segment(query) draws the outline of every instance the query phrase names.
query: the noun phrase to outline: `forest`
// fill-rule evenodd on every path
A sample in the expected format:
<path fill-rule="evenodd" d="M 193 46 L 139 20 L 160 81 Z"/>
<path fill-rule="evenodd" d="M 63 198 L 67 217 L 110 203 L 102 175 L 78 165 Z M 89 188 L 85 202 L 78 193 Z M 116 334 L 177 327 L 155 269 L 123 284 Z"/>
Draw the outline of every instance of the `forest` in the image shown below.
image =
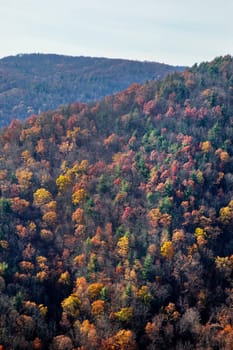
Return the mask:
<path fill-rule="evenodd" d="M 120 91 L 127 88 L 131 83 L 144 83 L 150 80 L 160 79 L 168 73 L 176 71 L 183 71 L 185 67 L 179 67 L 153 62 L 144 62 L 120 59 L 115 59 L 88 57 L 76 57 L 51 54 L 20 54 L 15 56 L 11 56 L 0 59 L 0 127 L 9 125 L 11 119 L 24 119 L 33 114 L 38 114 L 41 112 L 56 109 L 62 105 L 70 104 L 77 101 L 82 102 L 96 101 L 106 96 Z"/>
<path fill-rule="evenodd" d="M 12 350 L 141 350 L 173 350 L 233 350 L 233 146 L 233 57 L 223 56 L 179 72 L 171 73 L 163 79 L 142 84 L 134 83 L 125 90 L 91 103 L 74 103 L 36 115 L 31 115 L 24 122 L 14 118 L 9 125 L 0 131 L 0 350 Z"/>

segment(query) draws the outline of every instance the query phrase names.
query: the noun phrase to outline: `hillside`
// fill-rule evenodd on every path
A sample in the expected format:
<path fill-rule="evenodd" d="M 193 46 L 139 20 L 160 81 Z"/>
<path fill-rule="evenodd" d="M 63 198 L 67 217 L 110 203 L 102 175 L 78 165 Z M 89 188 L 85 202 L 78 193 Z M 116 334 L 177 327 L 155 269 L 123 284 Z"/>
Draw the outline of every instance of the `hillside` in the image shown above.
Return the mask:
<path fill-rule="evenodd" d="M 24 122 L 15 120 L 0 133 L 0 315 L 0 343 L 3 349 L 95 350 L 216 349 L 231 350 L 233 342 L 233 240 L 232 236 L 233 210 L 233 57 L 225 56 L 193 67 L 182 73 L 174 73 L 159 81 L 148 82 L 144 85 L 134 84 L 124 91 L 107 97 L 94 104 L 75 103 L 65 107 L 30 117 Z"/>
<path fill-rule="evenodd" d="M 175 67 L 164 64 L 149 62 L 142 62 L 118 59 L 97 58 L 85 57 L 73 57 L 50 54 L 24 54 L 20 55 L 7 57 L 0 60 L 0 126 L 8 125 L 11 120 L 15 118 L 22 119 L 32 114 L 37 114 L 42 111 L 55 109 L 64 104 L 72 103 L 76 101 L 83 102 L 98 100 L 103 97 L 125 89 L 132 83 L 143 83 L 147 81 L 164 77 L 168 73 L 183 70 L 185 67 Z"/>

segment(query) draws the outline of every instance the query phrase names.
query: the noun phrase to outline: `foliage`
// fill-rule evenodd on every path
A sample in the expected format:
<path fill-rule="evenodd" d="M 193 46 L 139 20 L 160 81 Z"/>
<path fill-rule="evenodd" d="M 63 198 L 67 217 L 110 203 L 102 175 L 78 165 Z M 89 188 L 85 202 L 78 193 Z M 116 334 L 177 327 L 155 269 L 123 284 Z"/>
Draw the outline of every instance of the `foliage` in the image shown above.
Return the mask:
<path fill-rule="evenodd" d="M 163 256 L 168 259 L 171 259 L 174 255 L 175 251 L 174 253 L 173 243 L 171 241 L 167 241 L 163 243 L 161 247 L 161 252 L 162 256 Z"/>
<path fill-rule="evenodd" d="M 160 81 L 148 82 L 144 85 L 133 84 L 126 90 L 89 105 L 75 104 L 30 117 L 23 123 L 15 121 L 0 132 L 0 342 L 4 349 L 123 349 L 231 349 L 233 338 L 232 324 L 233 286 L 233 242 L 232 235 L 233 213 L 233 152 L 232 148 L 233 132 L 233 59 L 229 55 L 193 67 L 180 74 L 173 74 Z"/>
<path fill-rule="evenodd" d="M 131 317 L 132 319 L 132 308 L 130 307 L 125 307 L 127 308 L 122 308 L 120 311 L 116 312 L 115 312 L 114 316 L 121 321 L 125 322 L 130 320 Z"/>
<path fill-rule="evenodd" d="M 74 205 L 80 204 L 79 203 L 84 201 L 87 195 L 84 189 L 83 190 L 82 188 L 78 190 L 73 193 L 72 197 L 72 201 Z"/>
<path fill-rule="evenodd" d="M 34 204 L 36 207 L 40 207 L 45 204 L 51 201 L 52 197 L 50 192 L 44 188 L 41 188 L 37 190 L 36 191 L 33 195 L 34 199 Z"/>
<path fill-rule="evenodd" d="M 154 79 L 160 78 L 170 72 L 177 70 L 183 71 L 184 67 L 175 67 L 163 64 L 150 62 L 140 62 L 127 60 L 87 57 L 73 57 L 50 54 L 23 54 L 4 58 L 0 60 L 0 66 L 1 74 L 0 83 L 2 93 L 0 97 L 0 103 L 2 107 L 0 114 L 0 126 L 5 125 L 14 118 L 18 118 L 22 119 L 38 112 L 56 108 L 61 105 L 71 103 L 74 101 L 83 101 L 81 102 L 95 101 L 103 97 L 124 89 L 130 84 L 135 82 L 142 83 Z"/>
<path fill-rule="evenodd" d="M 65 312 L 69 315 L 73 317 L 77 316 L 77 315 L 79 312 L 80 300 L 78 296 L 74 294 L 71 295 L 63 300 L 61 304 L 62 307 Z"/>

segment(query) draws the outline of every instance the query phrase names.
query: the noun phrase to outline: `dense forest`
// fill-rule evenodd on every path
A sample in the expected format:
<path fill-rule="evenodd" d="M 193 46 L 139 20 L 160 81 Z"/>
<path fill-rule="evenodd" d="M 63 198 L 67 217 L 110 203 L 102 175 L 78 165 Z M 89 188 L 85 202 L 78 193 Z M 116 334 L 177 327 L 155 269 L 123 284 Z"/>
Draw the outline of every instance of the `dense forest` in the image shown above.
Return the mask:
<path fill-rule="evenodd" d="M 173 73 L 159 81 L 148 82 L 144 85 L 134 84 L 127 89 L 92 104 L 76 103 L 29 118 L 25 121 L 14 120 L 0 132 L 0 332 L 0 349 L 99 350 L 184 349 L 233 350 L 233 155 L 233 57 L 224 55 L 208 63 L 202 63 L 180 73 Z"/>
<path fill-rule="evenodd" d="M 84 57 L 74 57 L 51 54 L 21 54 L 23 55 L 11 56 L 0 59 L 0 126 L 6 126 L 13 118 L 24 119 L 32 114 L 37 114 L 40 112 L 55 109 L 64 104 L 69 104 L 76 101 L 83 102 L 94 101 L 127 88 L 131 83 L 144 83 L 149 80 L 158 79 L 164 77 L 167 73 L 171 72 L 184 70 L 184 67 L 178 67 L 152 62 L 142 62 L 119 59 L 115 59 Z"/>

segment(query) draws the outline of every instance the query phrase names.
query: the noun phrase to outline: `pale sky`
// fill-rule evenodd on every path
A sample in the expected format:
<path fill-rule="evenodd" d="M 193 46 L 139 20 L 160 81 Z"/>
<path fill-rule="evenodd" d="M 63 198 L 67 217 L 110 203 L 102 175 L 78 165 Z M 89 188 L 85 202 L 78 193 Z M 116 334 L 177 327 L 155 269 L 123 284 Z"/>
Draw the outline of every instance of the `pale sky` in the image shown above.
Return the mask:
<path fill-rule="evenodd" d="M 233 55 L 233 0 L 111 0 L 0 0 L 0 30 L 1 34 L 0 57 L 24 53 L 53 53 L 77 56 L 87 56 L 121 58 L 162 62 L 177 65 L 189 65 L 211 60 L 217 56 L 228 54 Z"/>

